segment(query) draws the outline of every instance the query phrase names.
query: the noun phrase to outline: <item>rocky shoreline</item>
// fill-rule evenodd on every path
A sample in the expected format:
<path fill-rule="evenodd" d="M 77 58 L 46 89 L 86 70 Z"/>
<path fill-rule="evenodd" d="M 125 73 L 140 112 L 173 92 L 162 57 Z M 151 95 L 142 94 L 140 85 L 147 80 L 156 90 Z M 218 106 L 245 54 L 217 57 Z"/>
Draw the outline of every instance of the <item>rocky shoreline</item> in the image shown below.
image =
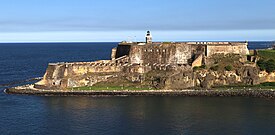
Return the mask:
<path fill-rule="evenodd" d="M 275 90 L 250 90 L 246 89 L 240 90 L 111 90 L 113 91 L 107 90 L 102 90 L 98 91 L 92 90 L 76 90 L 72 91 L 52 90 L 40 90 L 28 88 L 10 88 L 5 90 L 5 93 L 10 94 L 30 95 L 43 96 L 92 96 L 96 97 L 109 96 L 179 96 L 200 97 L 248 97 L 263 98 L 274 99 L 275 97 Z"/>

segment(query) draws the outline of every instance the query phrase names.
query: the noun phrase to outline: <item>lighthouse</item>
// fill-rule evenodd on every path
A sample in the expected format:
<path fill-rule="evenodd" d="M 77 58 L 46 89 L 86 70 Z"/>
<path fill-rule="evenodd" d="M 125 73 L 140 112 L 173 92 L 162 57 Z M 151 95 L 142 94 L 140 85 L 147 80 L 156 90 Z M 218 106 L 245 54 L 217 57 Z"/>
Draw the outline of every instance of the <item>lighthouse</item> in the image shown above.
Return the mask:
<path fill-rule="evenodd" d="M 147 31 L 146 38 L 146 43 L 148 44 L 152 44 L 152 37 L 150 31 Z"/>

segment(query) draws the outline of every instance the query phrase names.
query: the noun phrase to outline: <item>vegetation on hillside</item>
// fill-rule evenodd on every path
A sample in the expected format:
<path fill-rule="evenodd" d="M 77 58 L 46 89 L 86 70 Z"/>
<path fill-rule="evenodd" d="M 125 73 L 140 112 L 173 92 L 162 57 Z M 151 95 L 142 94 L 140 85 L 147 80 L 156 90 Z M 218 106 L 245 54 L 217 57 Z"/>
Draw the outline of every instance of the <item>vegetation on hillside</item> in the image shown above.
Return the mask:
<path fill-rule="evenodd" d="M 259 50 L 258 53 L 261 58 L 261 59 L 266 60 L 272 59 L 275 60 L 275 50 Z"/>
<path fill-rule="evenodd" d="M 241 85 L 236 85 L 222 86 L 214 87 L 214 89 L 219 89 L 223 90 L 228 89 L 240 90 L 245 89 L 257 89 L 255 90 L 262 89 L 275 89 L 275 82 L 265 82 L 267 83 L 262 83 L 258 85 L 245 85 L 239 84 Z"/>
<path fill-rule="evenodd" d="M 270 59 L 266 61 L 262 60 L 259 60 L 257 63 L 257 64 L 263 72 L 263 70 L 264 70 L 268 72 L 269 73 L 275 71 L 275 60 L 271 59 Z"/>
<path fill-rule="evenodd" d="M 99 90 L 97 91 L 106 90 L 111 90 L 109 91 L 114 90 L 152 90 L 152 88 L 146 87 L 139 87 L 127 86 L 123 87 L 125 86 L 84 86 L 86 87 L 71 88 L 70 87 L 70 91 L 71 89 L 74 90 Z"/>
<path fill-rule="evenodd" d="M 209 69 L 213 71 L 232 71 L 236 69 L 237 69 L 243 65 L 241 63 L 240 60 L 241 57 L 239 55 L 231 54 L 224 55 L 220 54 L 218 54 L 213 56 L 208 60 L 213 62 L 210 63 L 213 63 L 207 66 L 211 67 Z"/>
<path fill-rule="evenodd" d="M 154 89 L 148 86 L 144 85 L 143 85 L 139 83 L 135 83 L 130 81 L 123 77 L 119 78 L 113 78 L 109 80 L 106 82 L 102 82 L 96 83 L 96 84 L 92 86 L 88 86 L 73 88 L 69 88 L 69 90 L 150 90 Z"/>
<path fill-rule="evenodd" d="M 199 67 L 197 66 L 193 67 L 194 72 L 195 71 L 203 69 L 207 69 L 206 65 L 204 65 L 200 66 Z"/>
<path fill-rule="evenodd" d="M 225 65 L 225 70 L 228 71 L 232 71 L 233 67 L 231 65 L 227 65 L 226 67 Z"/>
<path fill-rule="evenodd" d="M 218 71 L 219 67 L 219 65 L 215 65 L 215 66 L 210 67 L 210 70 L 214 71 Z"/>
<path fill-rule="evenodd" d="M 260 59 L 257 63 L 257 64 L 263 72 L 263 70 L 264 70 L 268 72 L 269 73 L 275 71 L 275 50 L 260 50 L 258 51 L 260 58 Z"/>

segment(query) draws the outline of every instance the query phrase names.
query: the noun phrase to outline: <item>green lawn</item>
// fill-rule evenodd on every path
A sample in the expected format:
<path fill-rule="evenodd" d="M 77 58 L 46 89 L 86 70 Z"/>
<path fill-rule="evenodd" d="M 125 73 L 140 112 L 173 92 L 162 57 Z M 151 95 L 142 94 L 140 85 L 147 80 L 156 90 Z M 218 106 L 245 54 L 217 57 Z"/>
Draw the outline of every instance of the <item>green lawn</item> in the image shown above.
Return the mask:
<path fill-rule="evenodd" d="M 114 86 L 108 86 L 110 87 L 104 86 L 90 86 L 88 87 L 89 86 L 85 87 L 71 88 L 68 89 L 73 90 L 153 90 L 153 88 L 145 87 L 130 87 Z"/>

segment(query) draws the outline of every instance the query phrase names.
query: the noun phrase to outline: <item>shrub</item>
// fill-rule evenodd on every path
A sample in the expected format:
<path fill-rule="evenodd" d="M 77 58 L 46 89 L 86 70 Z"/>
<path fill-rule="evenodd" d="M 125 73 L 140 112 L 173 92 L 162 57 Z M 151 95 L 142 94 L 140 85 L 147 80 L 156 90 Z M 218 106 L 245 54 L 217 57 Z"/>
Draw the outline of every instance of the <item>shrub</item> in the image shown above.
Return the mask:
<path fill-rule="evenodd" d="M 193 67 L 193 70 L 196 71 L 202 69 L 206 69 L 206 65 L 204 65 L 200 66 L 199 67 L 197 66 Z"/>
<path fill-rule="evenodd" d="M 220 68 L 219 67 L 217 64 L 216 66 L 210 67 L 211 70 L 216 71 Z"/>
<path fill-rule="evenodd" d="M 202 65 L 201 67 L 200 65 L 200 68 L 205 69 L 207 68 L 206 65 Z"/>
<path fill-rule="evenodd" d="M 275 86 L 275 82 L 264 82 L 266 83 L 262 83 L 261 86 Z"/>
<path fill-rule="evenodd" d="M 196 66 L 194 67 L 192 68 L 194 69 L 198 69 L 200 67 Z"/>
<path fill-rule="evenodd" d="M 257 63 L 257 64 L 262 71 L 265 70 L 266 70 L 266 64 L 264 60 L 259 60 Z"/>
<path fill-rule="evenodd" d="M 273 50 L 259 50 L 258 53 L 261 58 L 261 59 L 266 60 L 271 59 L 275 60 L 275 51 Z"/>
<path fill-rule="evenodd" d="M 275 71 L 275 61 L 272 59 L 271 59 L 267 61 L 266 64 L 266 71 L 270 73 L 271 72 Z"/>
<path fill-rule="evenodd" d="M 192 70 L 196 71 L 200 69 L 200 67 L 196 66 L 192 68 L 194 69 Z"/>
<path fill-rule="evenodd" d="M 225 70 L 230 71 L 232 71 L 233 67 L 230 65 L 229 65 L 225 67 Z"/>
<path fill-rule="evenodd" d="M 262 71 L 265 70 L 269 73 L 275 71 L 275 60 L 271 59 L 267 60 L 269 61 L 259 60 L 257 63 L 257 64 Z"/>

